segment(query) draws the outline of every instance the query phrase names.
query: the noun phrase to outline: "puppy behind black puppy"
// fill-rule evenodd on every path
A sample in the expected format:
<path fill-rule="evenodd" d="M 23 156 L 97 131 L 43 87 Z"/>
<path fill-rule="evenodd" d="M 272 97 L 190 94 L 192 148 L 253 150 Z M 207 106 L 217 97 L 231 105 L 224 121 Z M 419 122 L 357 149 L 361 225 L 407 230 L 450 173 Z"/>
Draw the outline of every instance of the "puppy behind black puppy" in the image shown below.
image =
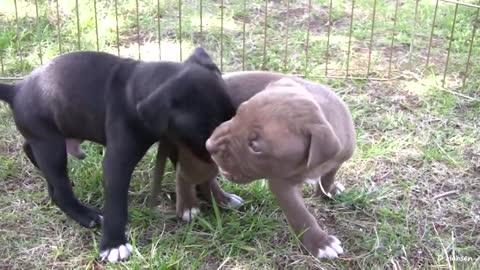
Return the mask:
<path fill-rule="evenodd" d="M 183 145 L 196 156 L 206 162 L 210 161 L 205 142 L 215 127 L 234 116 L 235 110 L 225 91 L 225 86 L 219 70 L 205 51 L 198 47 L 184 63 L 166 62 L 145 62 L 126 59 L 100 52 L 75 52 L 62 55 L 35 70 L 22 81 L 14 85 L 0 84 L 0 99 L 9 103 L 17 128 L 25 138 L 24 149 L 31 162 L 41 170 L 48 183 L 48 191 L 52 201 L 69 216 L 84 227 L 93 227 L 103 222 L 102 239 L 100 249 L 102 258 L 113 262 L 128 258 L 132 248 L 128 243 L 125 234 L 128 207 L 127 194 L 132 173 L 137 163 L 153 143 L 163 138 Z M 105 202 L 102 215 L 98 210 L 85 206 L 74 195 L 67 173 L 67 152 L 82 157 L 77 144 L 83 140 L 88 140 L 107 146 L 103 163 Z"/>

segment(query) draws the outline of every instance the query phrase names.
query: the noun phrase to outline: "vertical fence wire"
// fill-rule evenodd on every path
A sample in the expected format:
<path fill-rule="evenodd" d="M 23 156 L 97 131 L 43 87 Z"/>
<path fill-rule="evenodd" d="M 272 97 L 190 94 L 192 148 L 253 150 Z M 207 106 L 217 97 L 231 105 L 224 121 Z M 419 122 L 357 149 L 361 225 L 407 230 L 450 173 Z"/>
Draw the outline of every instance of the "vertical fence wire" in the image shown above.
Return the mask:
<path fill-rule="evenodd" d="M 40 64 L 43 64 L 43 60 L 42 45 L 41 43 L 42 39 L 41 31 L 40 30 L 39 15 L 38 0 L 35 0 L 35 9 L 36 15 L 35 19 L 36 29 L 36 33 L 37 45 L 39 52 L 39 56 Z"/>
<path fill-rule="evenodd" d="M 115 7 L 115 11 L 116 29 L 116 39 L 117 51 L 117 55 L 120 56 L 120 49 L 119 32 L 119 28 L 118 11 L 118 0 L 115 0 L 114 3 Z"/>
<path fill-rule="evenodd" d="M 389 65 L 388 68 L 388 77 L 390 80 L 391 76 L 391 72 L 393 53 L 393 47 L 396 33 L 396 29 L 398 12 L 399 4 L 399 0 L 396 0 L 395 10 L 394 13 L 394 17 L 391 42 L 390 47 Z"/>
<path fill-rule="evenodd" d="M 98 52 L 100 48 L 99 43 L 99 39 L 98 24 L 97 7 L 97 0 L 94 0 L 94 13 L 95 25 L 96 41 L 96 49 Z"/>
<path fill-rule="evenodd" d="M 330 0 L 329 3 L 329 13 L 328 26 L 327 41 L 326 45 L 325 66 L 325 77 L 328 76 L 328 70 L 329 52 L 331 31 L 332 23 L 332 14 L 333 10 L 332 9 L 332 4 L 333 0 Z"/>
<path fill-rule="evenodd" d="M 371 32 L 369 47 L 368 61 L 367 68 L 366 78 L 368 79 L 369 77 L 371 65 L 371 59 L 373 43 L 374 29 L 375 25 L 376 13 L 376 8 L 377 0 L 374 0 L 374 4 L 372 17 Z"/>
<path fill-rule="evenodd" d="M 348 78 L 349 74 L 349 70 L 350 58 L 351 50 L 352 32 L 353 26 L 354 12 L 355 2 L 356 1 L 352 0 L 350 24 L 349 32 L 348 47 L 347 55 L 346 72 L 346 76 L 344 77 Z"/>
<path fill-rule="evenodd" d="M 476 16 L 473 24 L 472 35 L 470 42 L 469 50 L 466 63 L 463 81 L 462 84 L 462 88 L 464 87 L 469 75 L 469 68 L 471 55 L 475 38 L 476 32 L 477 27 L 480 22 L 479 23 L 479 18 L 480 8 L 477 8 Z"/>
<path fill-rule="evenodd" d="M 161 41 L 162 40 L 161 35 L 161 17 L 160 0 L 157 0 L 157 26 L 158 44 L 159 56 L 159 60 L 163 59 L 162 58 L 162 54 Z"/>
<path fill-rule="evenodd" d="M 225 8 L 224 4 L 224 0 L 221 0 L 221 4 L 220 8 L 221 14 L 221 24 L 220 31 L 221 29 L 220 38 L 220 71 L 223 72 L 223 44 L 224 26 L 224 8 Z"/>
<path fill-rule="evenodd" d="M 140 1 L 136 0 L 136 29 L 137 41 L 138 59 L 141 60 L 141 53 L 140 36 L 140 30 L 139 13 L 139 2 Z"/>
<path fill-rule="evenodd" d="M 243 34 L 242 47 L 242 71 L 245 71 L 245 57 L 246 33 L 246 25 L 247 13 L 246 4 L 246 0 L 243 0 L 243 20 L 242 29 Z"/>
<path fill-rule="evenodd" d="M 286 7 L 287 9 L 285 19 L 285 28 L 286 34 L 285 43 L 285 47 L 284 52 L 285 50 L 284 59 L 284 70 L 286 71 L 288 67 L 288 47 L 289 29 L 289 23 L 288 19 L 290 14 L 290 5 L 289 0 L 286 0 Z"/>
<path fill-rule="evenodd" d="M 79 5 L 78 0 L 76 0 L 76 6 L 75 4 L 76 14 L 77 32 L 77 49 L 80 50 L 81 50 L 81 33 L 80 26 L 79 9 Z"/>
<path fill-rule="evenodd" d="M 312 1 L 310 0 L 308 1 L 308 5 L 307 26 L 306 40 L 305 49 L 305 61 L 304 74 L 307 78 L 308 76 L 308 54 L 309 48 L 310 30 L 311 11 Z"/>
<path fill-rule="evenodd" d="M 16 51 L 20 61 L 20 66 L 22 73 L 23 71 L 23 66 L 24 68 L 23 62 L 23 58 L 21 45 L 20 34 L 20 29 L 18 17 L 18 11 L 17 2 L 18 1 L 14 0 L 15 13 L 16 29 L 16 41 L 17 47 Z"/>
<path fill-rule="evenodd" d="M 446 83 L 447 72 L 452 64 L 450 58 L 454 55 L 452 51 L 459 5 L 463 3 L 452 2 L 455 6 L 453 21 L 450 31 L 448 47 L 443 73 L 442 86 Z M 463 87 L 470 76 L 473 49 L 477 32 L 480 9 L 477 8 L 469 45 L 466 63 L 463 68 Z M 24 70 L 25 62 L 22 43 L 22 28 L 20 24 L 18 0 L 14 0 L 16 31 L 15 41 L 16 45 L 16 52 L 22 72 Z M 373 0 L 373 11 L 370 32 L 370 38 L 366 76 L 367 80 L 376 63 L 372 61 L 375 31 L 377 16 L 377 0 Z M 348 47 L 346 63 L 346 74 L 345 78 L 349 78 L 351 71 L 351 61 L 354 56 L 352 48 L 353 44 L 353 28 L 356 5 L 355 0 L 351 1 L 351 13 L 348 36 Z M 39 60 L 43 65 L 44 49 L 42 45 L 42 34 L 40 12 L 41 2 L 34 0 L 35 10 L 35 20 L 36 34 L 35 39 Z M 396 0 L 390 46 L 388 65 L 388 79 L 392 79 L 393 54 L 397 31 L 400 0 Z M 285 27 L 285 34 L 283 68 L 287 71 L 289 63 L 289 51 L 290 13 L 291 5 L 290 0 L 286 0 L 286 15 L 284 19 Z M 419 17 L 421 13 L 420 0 L 415 0 L 414 14 L 411 31 L 408 61 L 411 65 L 415 46 L 415 39 Z M 311 32 L 310 26 L 312 18 L 312 0 L 308 0 L 307 30 L 305 41 L 305 54 L 304 73 L 308 76 L 309 68 L 310 38 Z M 333 25 L 332 19 L 333 7 L 333 0 L 329 0 L 329 9 L 325 59 L 325 76 L 328 76 L 329 71 L 328 67 L 330 59 L 331 36 Z M 425 68 L 428 68 L 431 61 L 433 49 L 433 40 L 437 19 L 438 8 L 440 0 L 436 0 L 433 14 L 427 51 Z M 267 69 L 268 23 L 268 8 L 269 0 L 264 0 L 264 16 L 262 69 Z M 223 72 L 224 53 L 225 1 L 220 0 L 220 68 Z M 242 70 L 246 69 L 246 40 L 247 0 L 243 0 L 242 47 Z M 57 25 L 56 29 L 59 54 L 63 53 L 62 30 L 62 20 L 59 0 L 55 0 Z M 159 59 L 162 59 L 162 14 L 160 0 L 157 0 L 157 23 Z M 178 0 L 178 37 L 180 58 L 181 62 L 183 58 L 182 8 L 183 1 Z M 78 50 L 82 49 L 82 31 L 80 23 L 79 0 L 75 0 L 76 30 L 76 46 Z M 140 11 L 139 0 L 136 0 L 136 29 L 138 52 L 138 58 L 141 59 Z M 100 51 L 100 44 L 97 0 L 93 0 L 96 46 L 96 50 Z M 120 55 L 120 44 L 118 0 L 115 0 L 115 10 L 117 55 Z M 200 45 L 202 45 L 204 32 L 203 26 L 204 0 L 200 0 Z M 5 73 L 5 57 L 4 52 L 0 52 L 0 60 L 1 72 Z"/>
<path fill-rule="evenodd" d="M 199 14 L 200 16 L 200 42 L 203 43 L 203 0 L 200 0 Z"/>
<path fill-rule="evenodd" d="M 416 31 L 416 27 L 418 15 L 418 11 L 419 1 L 421 0 L 416 0 L 415 5 L 414 19 L 412 23 L 410 47 L 409 50 L 409 54 L 408 63 L 411 64 L 412 57 L 414 48 L 414 40 Z"/>
<path fill-rule="evenodd" d="M 455 4 L 455 8 L 453 21 L 450 35 L 449 39 L 450 39 L 448 48 L 447 52 L 447 56 L 445 66 L 442 82 L 442 88 L 445 84 L 445 82 L 448 69 L 449 61 L 451 50 L 451 46 L 454 39 L 454 34 L 456 22 L 457 13 L 459 5 L 460 4 Z"/>
<path fill-rule="evenodd" d="M 266 68 L 267 56 L 266 50 L 267 46 L 267 33 L 268 15 L 268 0 L 263 0 L 265 1 L 264 14 L 264 35 L 263 54 L 263 59 L 262 70 L 265 70 Z"/>
<path fill-rule="evenodd" d="M 4 74 L 5 74 L 4 67 L 3 54 L 4 53 L 0 51 L 0 59 L 1 73 Z"/>
<path fill-rule="evenodd" d="M 56 0 L 56 9 L 57 27 L 57 37 L 59 52 L 61 54 L 63 53 L 62 48 L 61 30 L 61 22 L 59 12 L 59 0 Z"/>
<path fill-rule="evenodd" d="M 183 59 L 182 54 L 182 0 L 178 0 L 178 20 L 179 26 L 179 51 L 180 61 L 184 60 Z"/>
<path fill-rule="evenodd" d="M 433 19 L 432 24 L 430 36 L 428 49 L 426 61 L 425 69 L 427 69 L 429 64 L 430 56 L 432 45 L 434 31 L 436 20 L 437 13 L 439 0 L 437 0 L 436 3 L 434 11 Z"/>

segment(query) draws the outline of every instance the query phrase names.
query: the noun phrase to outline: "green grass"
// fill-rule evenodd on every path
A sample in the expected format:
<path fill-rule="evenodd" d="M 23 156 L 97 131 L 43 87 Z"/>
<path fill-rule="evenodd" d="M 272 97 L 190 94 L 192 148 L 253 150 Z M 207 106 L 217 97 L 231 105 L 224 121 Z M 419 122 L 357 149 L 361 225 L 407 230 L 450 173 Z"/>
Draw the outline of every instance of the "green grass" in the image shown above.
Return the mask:
<path fill-rule="evenodd" d="M 338 260 L 318 260 L 301 252 L 301 245 L 289 229 L 283 215 L 263 180 L 243 187 L 225 181 L 221 184 L 227 191 L 236 193 L 245 199 L 245 206 L 238 210 L 223 210 L 204 203 L 201 216 L 189 225 L 175 219 L 175 191 L 172 170 L 168 170 L 160 205 L 154 209 L 146 207 L 156 152 L 152 149 L 136 168 L 130 191 L 128 234 L 136 250 L 128 262 L 105 265 L 97 261 L 100 231 L 82 228 L 66 216 L 49 200 L 44 180 L 21 151 L 21 140 L 7 106 L 0 107 L 0 214 L 0 269 L 48 268 L 83 269 L 267 269 L 407 269 L 431 268 L 448 269 L 478 269 L 480 262 L 478 227 L 480 207 L 480 136 L 479 65 L 471 65 L 468 80 L 462 84 L 476 10 L 459 6 L 445 87 L 441 87 L 455 5 L 440 1 L 429 60 L 430 66 L 425 68 L 435 1 L 419 1 L 417 21 L 413 26 L 415 1 L 401 1 L 393 45 L 392 76 L 402 75 L 395 81 L 338 80 L 324 78 L 327 43 L 329 1 L 313 0 L 309 22 L 307 1 L 290 0 L 288 17 L 285 1 L 272 1 L 268 3 L 266 56 L 263 55 L 264 37 L 265 1 L 249 0 L 244 11 L 243 0 L 224 1 L 223 25 L 219 1 L 203 0 L 203 28 L 200 34 L 200 1 L 183 0 L 181 34 L 178 23 L 178 1 L 160 1 L 161 25 L 158 29 L 157 1 L 139 1 L 139 38 L 136 27 L 136 0 L 118 0 L 120 55 L 149 60 L 180 60 L 180 37 L 182 41 L 182 57 L 186 58 L 193 47 L 200 44 L 205 47 L 225 72 L 246 69 L 265 69 L 300 74 L 332 86 L 350 107 L 357 130 L 358 145 L 354 157 L 341 168 L 338 180 L 346 184 L 347 190 L 332 202 L 311 197 L 311 189 L 305 188 L 306 204 L 325 230 L 339 237 L 347 253 Z M 75 1 L 60 1 L 58 19 L 55 1 L 39 0 L 38 19 L 33 1 L 18 0 L 18 31 L 15 16 L 14 1 L 0 1 L 0 60 L 2 76 L 21 76 L 62 52 L 77 50 L 97 50 L 97 43 L 93 1 L 79 1 L 80 47 L 78 43 Z M 77 196 L 87 204 L 99 207 L 103 204 L 102 169 L 103 148 L 87 142 L 84 147 L 88 157 L 82 161 L 70 159 L 69 168 Z M 349 69 L 352 76 L 365 76 L 367 70 L 373 7 L 373 1 L 360 0 L 355 2 Z M 389 63 L 395 1 L 377 1 L 370 76 L 387 78 Z M 351 1 L 334 1 L 328 60 L 329 75 L 345 75 L 347 64 Z M 115 0 L 97 1 L 98 49 L 117 54 Z M 480 42 L 476 37 L 470 62 L 479 63 Z M 244 47 L 243 31 L 244 21 L 246 30 Z M 414 40 L 410 55 L 412 28 Z"/>

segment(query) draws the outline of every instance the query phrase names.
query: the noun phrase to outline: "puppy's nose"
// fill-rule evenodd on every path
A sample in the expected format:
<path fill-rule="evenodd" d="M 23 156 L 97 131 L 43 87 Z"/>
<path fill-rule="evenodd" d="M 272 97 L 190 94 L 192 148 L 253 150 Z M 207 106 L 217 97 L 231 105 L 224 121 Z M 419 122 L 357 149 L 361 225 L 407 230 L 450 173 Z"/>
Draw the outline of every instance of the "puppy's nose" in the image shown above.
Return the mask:
<path fill-rule="evenodd" d="M 207 151 L 211 154 L 214 154 L 216 151 L 216 149 L 212 140 L 213 139 L 208 139 L 206 142 L 206 147 Z"/>

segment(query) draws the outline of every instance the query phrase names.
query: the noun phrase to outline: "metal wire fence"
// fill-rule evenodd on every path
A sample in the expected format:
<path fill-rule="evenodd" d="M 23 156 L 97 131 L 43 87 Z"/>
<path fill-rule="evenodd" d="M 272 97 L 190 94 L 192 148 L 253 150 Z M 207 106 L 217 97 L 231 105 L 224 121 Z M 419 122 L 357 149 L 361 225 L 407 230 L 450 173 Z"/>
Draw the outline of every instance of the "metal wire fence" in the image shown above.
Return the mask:
<path fill-rule="evenodd" d="M 351 1 L 313 0 L 154 0 L 147 1 L 124 0 L 3 0 L 0 6 L 0 55 L 1 79 L 18 79 L 32 69 L 59 54 L 76 50 L 88 50 L 107 51 L 119 55 L 149 60 L 182 60 L 191 48 L 197 45 L 205 47 L 214 57 L 222 71 L 264 69 L 293 73 L 313 77 L 389 80 L 400 78 L 407 72 L 442 76 L 444 83 L 450 80 L 460 81 L 463 86 L 470 80 L 475 81 L 480 69 L 477 64 L 480 59 L 480 43 L 476 37 L 479 20 L 480 3 L 472 1 L 461 2 L 450 0 L 423 1 L 418 0 L 400 1 L 355 0 Z"/>

